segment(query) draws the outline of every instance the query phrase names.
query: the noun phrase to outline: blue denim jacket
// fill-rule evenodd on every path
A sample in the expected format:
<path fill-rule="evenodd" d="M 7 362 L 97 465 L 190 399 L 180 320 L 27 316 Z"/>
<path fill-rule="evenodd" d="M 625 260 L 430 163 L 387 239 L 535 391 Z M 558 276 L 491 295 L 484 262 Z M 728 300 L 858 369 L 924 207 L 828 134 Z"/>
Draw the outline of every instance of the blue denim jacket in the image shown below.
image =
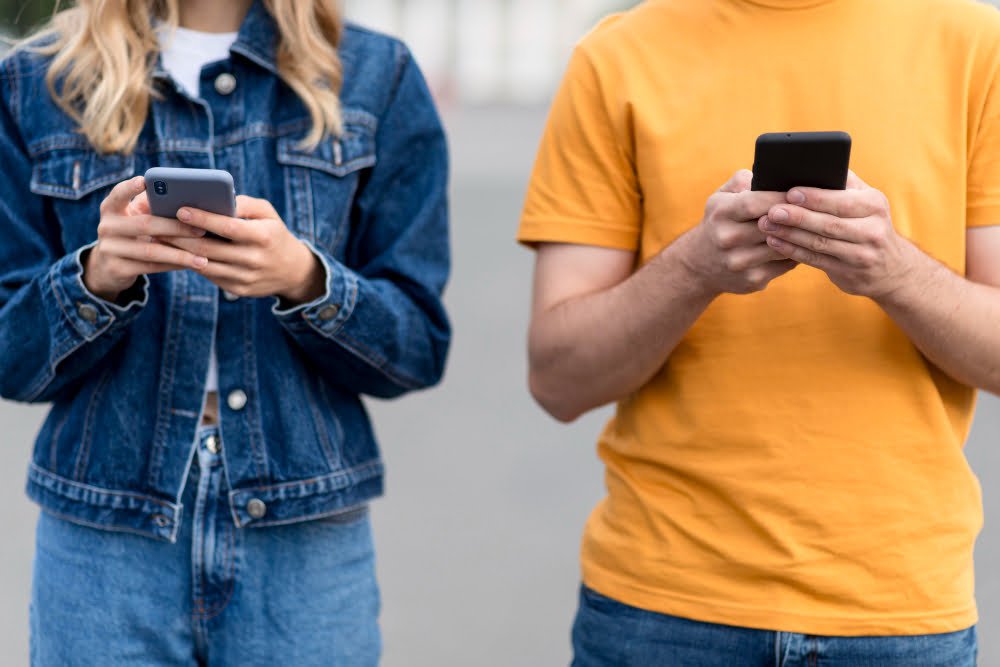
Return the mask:
<path fill-rule="evenodd" d="M 201 75 L 201 99 L 187 98 L 162 69 L 154 82 L 159 92 L 133 154 L 100 155 L 50 98 L 44 79 L 49 59 L 22 49 L 0 62 L 0 395 L 17 401 L 53 403 L 36 442 L 27 485 L 28 495 L 48 511 L 81 523 L 175 540 L 182 511 L 179 502 L 203 405 L 210 348 L 214 337 L 218 357 L 221 425 L 233 520 L 240 526 L 268 526 L 320 517 L 366 501 L 382 492 L 383 464 L 360 395 L 392 397 L 437 383 L 442 374 L 451 332 L 440 297 L 448 274 L 447 152 L 444 135 L 425 82 L 405 47 L 395 40 L 348 25 L 342 43 L 344 133 L 307 151 L 298 145 L 311 124 L 305 106 L 277 76 L 274 22 L 258 1 L 245 19 L 229 60 L 206 66 Z M 311 247 L 326 269 L 326 293 L 314 302 L 285 310 L 276 299 L 234 299 L 191 270 L 142 277 L 130 304 L 116 305 L 89 293 L 82 280 L 81 252 L 95 242 L 100 204 L 113 185 L 156 165 L 225 169 L 232 173 L 238 193 L 269 199 L 291 230 Z M 235 76 L 235 90 L 213 84 L 223 71 Z"/>

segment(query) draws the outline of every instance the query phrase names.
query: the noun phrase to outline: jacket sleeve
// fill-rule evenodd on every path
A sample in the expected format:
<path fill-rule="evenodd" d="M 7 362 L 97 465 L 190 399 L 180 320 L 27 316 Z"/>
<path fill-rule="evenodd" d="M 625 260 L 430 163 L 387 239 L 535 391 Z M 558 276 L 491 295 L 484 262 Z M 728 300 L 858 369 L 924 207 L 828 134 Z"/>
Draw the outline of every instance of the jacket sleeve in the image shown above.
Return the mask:
<path fill-rule="evenodd" d="M 90 246 L 68 252 L 62 247 L 60 228 L 50 204 L 46 199 L 30 192 L 32 166 L 16 122 L 19 104 L 16 77 L 8 74 L 10 59 L 0 69 L 0 164 L 4 170 L 0 183 L 0 397 L 27 402 L 50 401 L 71 390 L 76 382 L 94 370 L 116 344 L 146 303 L 148 282 L 144 277 L 130 293 L 137 297 L 124 307 L 108 302 L 87 291 L 83 282 L 81 256 Z"/>
<path fill-rule="evenodd" d="M 448 207 L 447 200 L 448 158 L 445 137 L 430 94 L 419 70 L 402 46 L 396 84 L 376 133 L 376 164 L 352 205 L 351 268 L 313 246 L 326 272 L 326 293 L 316 301 L 283 311 L 277 303 L 273 312 L 322 375 L 333 382 L 358 393 L 387 398 L 437 383 L 442 376 L 450 337 L 450 327 L 441 298 L 449 270 Z"/>

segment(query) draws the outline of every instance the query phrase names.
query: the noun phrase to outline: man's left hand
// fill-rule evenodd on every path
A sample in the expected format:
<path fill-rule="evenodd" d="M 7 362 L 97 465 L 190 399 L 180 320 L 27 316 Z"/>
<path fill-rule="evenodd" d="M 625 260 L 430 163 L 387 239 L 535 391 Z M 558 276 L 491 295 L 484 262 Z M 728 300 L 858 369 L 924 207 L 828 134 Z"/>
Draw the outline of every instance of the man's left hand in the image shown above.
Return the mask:
<path fill-rule="evenodd" d="M 878 298 L 891 294 L 905 284 L 917 258 L 918 250 L 907 240 L 896 233 L 892 225 L 889 202 L 884 194 L 868 185 L 851 171 L 847 189 L 842 191 L 797 187 L 787 193 L 787 203 L 774 206 L 758 222 L 759 228 L 768 235 L 767 243 L 783 256 L 826 272 L 834 284 L 846 293 Z"/>

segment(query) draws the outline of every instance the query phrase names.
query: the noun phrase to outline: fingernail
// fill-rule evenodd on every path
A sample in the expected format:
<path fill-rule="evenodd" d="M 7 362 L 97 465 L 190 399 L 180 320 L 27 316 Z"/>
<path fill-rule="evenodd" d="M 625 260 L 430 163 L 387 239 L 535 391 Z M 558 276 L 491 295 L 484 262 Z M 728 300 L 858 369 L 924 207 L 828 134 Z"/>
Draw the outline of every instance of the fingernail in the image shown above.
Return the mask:
<path fill-rule="evenodd" d="M 770 245 L 774 247 L 778 247 L 781 245 L 781 241 L 775 237 L 768 237 L 767 241 L 769 245 Z"/>
<path fill-rule="evenodd" d="M 196 257 L 193 261 L 194 266 L 198 268 L 204 268 L 208 263 L 208 259 L 204 257 Z"/>
<path fill-rule="evenodd" d="M 775 222 L 784 222 L 789 219 L 789 215 L 787 210 L 778 208 L 769 215 L 769 219 Z"/>
<path fill-rule="evenodd" d="M 177 211 L 177 215 L 178 219 L 184 221 L 189 221 L 192 216 L 190 209 L 183 208 Z"/>
<path fill-rule="evenodd" d="M 762 226 L 765 231 L 775 231 L 778 227 L 768 219 L 765 219 L 762 224 Z"/>
<path fill-rule="evenodd" d="M 197 237 L 201 237 L 206 234 L 206 230 L 200 228 L 189 226 L 188 229 L 190 234 Z"/>
<path fill-rule="evenodd" d="M 787 199 L 791 204 L 801 204 L 805 202 L 805 195 L 801 191 L 793 190 L 788 192 Z"/>

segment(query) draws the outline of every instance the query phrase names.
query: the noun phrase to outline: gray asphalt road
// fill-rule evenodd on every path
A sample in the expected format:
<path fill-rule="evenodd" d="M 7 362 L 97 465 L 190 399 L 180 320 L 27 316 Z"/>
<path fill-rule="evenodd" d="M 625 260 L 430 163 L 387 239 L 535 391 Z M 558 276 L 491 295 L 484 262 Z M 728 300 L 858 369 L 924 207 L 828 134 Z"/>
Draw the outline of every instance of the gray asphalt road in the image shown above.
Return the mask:
<path fill-rule="evenodd" d="M 571 426 L 560 426 L 543 416 L 525 393 L 524 344 L 532 256 L 512 243 L 524 185 L 544 116 L 536 111 L 479 110 L 449 116 L 454 157 L 454 277 L 447 297 L 457 332 L 447 378 L 440 388 L 396 402 L 371 405 L 389 468 L 388 493 L 374 508 L 384 606 L 385 666 L 390 667 L 493 667 L 565 665 L 569 658 L 568 637 L 578 581 L 577 551 L 581 526 L 603 488 L 592 442 L 608 412 L 590 415 Z M 30 444 L 44 410 L 4 403 L 0 406 L 0 519 L 7 532 L 0 544 L 0 665 L 27 664 L 27 607 L 35 510 L 21 492 Z M 1000 667 L 1000 535 L 993 522 L 1000 514 L 1000 400 L 984 396 L 968 452 L 984 487 L 988 520 L 977 551 L 982 666 Z"/>

